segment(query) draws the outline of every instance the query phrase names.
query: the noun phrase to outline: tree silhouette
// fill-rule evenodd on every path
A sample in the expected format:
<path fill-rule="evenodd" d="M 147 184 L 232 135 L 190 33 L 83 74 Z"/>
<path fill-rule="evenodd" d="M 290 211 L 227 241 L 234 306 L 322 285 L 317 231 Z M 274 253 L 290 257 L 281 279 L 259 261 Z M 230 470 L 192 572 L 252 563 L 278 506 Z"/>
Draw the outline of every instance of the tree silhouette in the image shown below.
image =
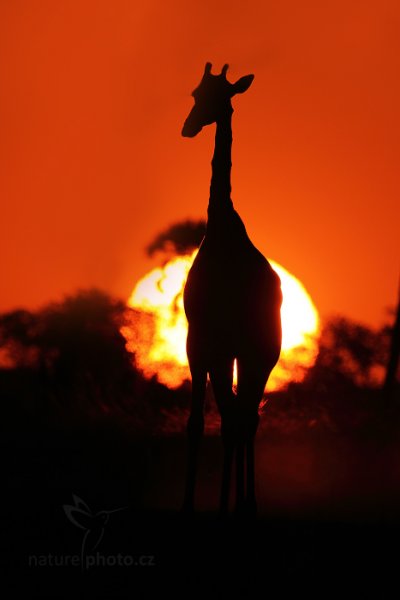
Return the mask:
<path fill-rule="evenodd" d="M 388 359 L 386 375 L 384 385 L 385 396 L 390 400 L 395 388 L 396 376 L 398 372 L 400 351 L 400 288 L 399 290 L 399 295 L 394 325 L 391 334 L 391 341 L 389 359 Z"/>
<path fill-rule="evenodd" d="M 313 387 L 317 389 L 346 390 L 353 388 L 374 388 L 381 384 L 384 374 L 387 359 L 390 334 L 386 328 L 376 331 L 366 326 L 343 317 L 334 317 L 328 321 L 323 328 L 319 343 L 319 352 L 315 364 L 306 377 L 305 384 L 309 387 Z"/>
<path fill-rule="evenodd" d="M 97 290 L 80 291 L 74 296 L 67 297 L 63 302 L 52 304 L 35 313 L 24 311 L 15 311 L 0 317 L 0 345 L 5 365 L 17 370 L 29 369 L 37 374 L 46 393 L 62 402 L 105 410 L 111 406 L 115 407 L 124 402 L 129 404 L 132 400 L 137 375 L 133 363 L 133 355 L 126 350 L 126 342 L 120 331 L 125 320 L 126 306 L 122 302 L 111 299 L 108 295 Z"/>
<path fill-rule="evenodd" d="M 16 310 L 0 316 L 0 346 L 3 365 L 10 367 L 27 368 L 37 366 L 39 358 L 38 359 L 37 319 L 34 314 L 26 310 Z"/>
<path fill-rule="evenodd" d="M 172 225 L 156 236 L 153 240 L 146 248 L 147 255 L 151 256 L 160 251 L 167 254 L 184 254 L 197 248 L 200 244 L 205 234 L 206 225 L 204 220 L 192 221 L 194 220 L 187 220 Z"/>

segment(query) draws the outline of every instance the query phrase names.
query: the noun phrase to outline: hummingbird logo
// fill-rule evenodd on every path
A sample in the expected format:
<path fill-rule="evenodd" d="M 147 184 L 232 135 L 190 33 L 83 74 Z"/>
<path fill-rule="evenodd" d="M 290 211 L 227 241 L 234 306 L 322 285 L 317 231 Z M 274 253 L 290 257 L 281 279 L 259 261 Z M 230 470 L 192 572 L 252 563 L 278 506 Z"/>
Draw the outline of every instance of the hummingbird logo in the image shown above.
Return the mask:
<path fill-rule="evenodd" d="M 120 508 L 107 511 L 103 510 L 94 514 L 87 504 L 80 498 L 76 495 L 72 494 L 74 505 L 62 505 L 65 513 L 70 522 L 84 531 L 84 536 L 82 541 L 81 554 L 81 563 L 83 568 L 83 561 L 84 557 L 95 550 L 99 545 L 104 535 L 105 527 L 109 520 L 111 514 L 126 509 L 127 507 Z"/>

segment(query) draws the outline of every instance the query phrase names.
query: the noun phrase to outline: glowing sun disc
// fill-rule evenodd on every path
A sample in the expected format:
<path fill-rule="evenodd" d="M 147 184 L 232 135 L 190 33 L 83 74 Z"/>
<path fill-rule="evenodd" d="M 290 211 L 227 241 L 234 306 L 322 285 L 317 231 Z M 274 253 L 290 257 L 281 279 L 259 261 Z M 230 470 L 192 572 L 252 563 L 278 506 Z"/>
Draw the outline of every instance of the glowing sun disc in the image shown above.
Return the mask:
<path fill-rule="evenodd" d="M 173 258 L 163 266 L 152 270 L 137 283 L 128 301 L 128 306 L 135 310 L 131 316 L 131 323 L 121 329 L 127 341 L 127 348 L 135 354 L 136 365 L 146 377 L 156 376 L 159 381 L 171 388 L 177 388 L 186 380 L 191 380 L 186 354 L 187 323 L 183 305 L 183 290 L 186 279 L 197 250 L 191 254 Z M 281 388 L 290 381 L 302 379 L 307 369 L 314 363 L 318 348 L 317 337 L 319 326 L 318 313 L 308 293 L 301 282 L 275 261 L 269 260 L 271 265 L 281 278 L 283 301 L 281 311 L 283 336 L 281 358 L 271 375 L 267 386 L 270 391 Z"/>

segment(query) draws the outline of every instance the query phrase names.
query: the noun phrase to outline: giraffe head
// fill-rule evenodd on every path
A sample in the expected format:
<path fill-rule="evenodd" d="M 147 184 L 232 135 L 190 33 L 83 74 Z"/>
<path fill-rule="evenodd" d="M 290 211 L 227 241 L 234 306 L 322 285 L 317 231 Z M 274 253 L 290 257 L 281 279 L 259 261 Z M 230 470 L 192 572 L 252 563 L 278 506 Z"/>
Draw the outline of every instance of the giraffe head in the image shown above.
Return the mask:
<path fill-rule="evenodd" d="M 218 121 L 223 116 L 228 113 L 230 115 L 233 111 L 231 102 L 231 98 L 238 93 L 243 93 L 249 88 L 254 78 L 254 75 L 248 75 L 240 78 L 237 82 L 232 84 L 227 80 L 226 75 L 228 68 L 228 64 L 224 65 L 220 74 L 216 75 L 211 74 L 212 63 L 206 63 L 204 73 L 201 81 L 199 85 L 192 93 L 195 103 L 184 124 L 182 131 L 183 137 L 193 137 L 197 135 L 203 127 Z"/>

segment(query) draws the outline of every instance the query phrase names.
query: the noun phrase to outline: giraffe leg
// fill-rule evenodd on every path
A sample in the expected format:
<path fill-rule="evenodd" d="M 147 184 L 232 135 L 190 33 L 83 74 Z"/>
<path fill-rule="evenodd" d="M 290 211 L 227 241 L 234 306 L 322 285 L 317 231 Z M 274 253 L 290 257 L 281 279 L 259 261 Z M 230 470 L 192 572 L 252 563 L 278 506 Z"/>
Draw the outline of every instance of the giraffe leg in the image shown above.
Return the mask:
<path fill-rule="evenodd" d="M 221 417 L 221 434 L 224 451 L 223 467 L 220 500 L 220 515 L 223 517 L 228 515 L 232 465 L 234 455 L 236 438 L 236 398 L 232 390 L 233 378 L 233 357 L 214 364 L 210 370 L 210 378 L 213 388 L 214 394 Z"/>
<path fill-rule="evenodd" d="M 242 436 L 238 436 L 236 448 L 236 496 L 235 513 L 239 516 L 243 513 L 245 502 L 245 442 Z"/>
<path fill-rule="evenodd" d="M 239 437 L 244 442 L 246 461 L 246 491 L 244 511 L 249 516 L 256 516 L 257 508 L 255 489 L 255 468 L 254 443 L 259 421 L 258 408 L 263 396 L 264 390 L 270 373 L 272 369 L 269 363 L 261 363 L 249 357 L 245 359 L 238 359 L 238 419 L 240 424 Z"/>
<path fill-rule="evenodd" d="M 204 428 L 204 417 L 203 413 L 205 393 L 206 389 L 207 373 L 202 371 L 195 373 L 192 372 L 192 399 L 191 410 L 187 425 L 187 465 L 185 491 L 183 507 L 183 512 L 190 513 L 194 511 L 194 501 L 199 447 L 202 439 Z"/>
<path fill-rule="evenodd" d="M 221 491 L 220 498 L 220 505 L 219 509 L 221 517 L 227 517 L 229 510 L 229 503 L 230 491 L 231 475 L 233 458 L 234 452 L 234 448 L 233 444 L 225 442 L 224 447 L 224 457 L 222 477 Z"/>
<path fill-rule="evenodd" d="M 246 485 L 246 513 L 252 516 L 257 514 L 257 506 L 255 490 L 255 467 L 254 444 L 259 419 L 258 412 L 252 416 L 250 423 L 248 425 L 248 431 L 246 443 L 247 476 Z"/>

